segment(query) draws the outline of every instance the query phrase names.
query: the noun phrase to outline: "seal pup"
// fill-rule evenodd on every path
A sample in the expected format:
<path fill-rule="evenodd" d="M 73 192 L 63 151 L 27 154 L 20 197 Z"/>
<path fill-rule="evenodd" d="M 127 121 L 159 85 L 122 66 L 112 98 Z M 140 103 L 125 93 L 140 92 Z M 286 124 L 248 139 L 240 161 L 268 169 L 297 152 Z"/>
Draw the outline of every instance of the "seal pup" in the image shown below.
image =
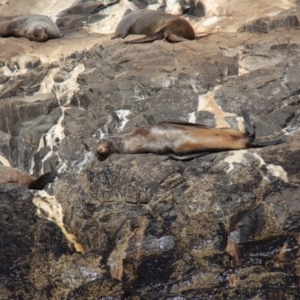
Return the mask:
<path fill-rule="evenodd" d="M 2 17 L 0 17 L 0 37 L 24 37 L 30 40 L 30 41 L 45 42 L 50 39 L 60 38 L 61 34 L 56 24 L 47 16 L 36 14 L 25 14 L 25 15 Z"/>
<path fill-rule="evenodd" d="M 144 9 L 139 11 L 132 12 L 124 16 L 117 26 L 115 32 L 115 36 L 111 39 L 120 38 L 124 38 L 130 34 L 143 34 L 147 36 L 129 41 L 125 41 L 125 43 L 135 44 L 140 43 L 151 42 L 156 40 L 165 39 L 171 43 L 180 42 L 188 40 L 192 40 L 196 37 L 193 29 L 189 22 L 184 19 L 174 15 L 164 12 Z"/>
<path fill-rule="evenodd" d="M 53 182 L 57 174 L 55 171 L 48 172 L 37 178 L 31 176 L 26 173 L 11 167 L 0 165 L 0 184 L 12 183 L 16 183 L 27 186 L 30 189 L 35 189 L 40 190 L 44 188 L 47 183 Z"/>
<path fill-rule="evenodd" d="M 255 130 L 246 111 L 241 107 L 244 123 L 245 121 L 246 132 L 225 128 L 214 128 L 199 124 L 184 122 L 178 122 L 168 121 L 144 127 L 138 128 L 131 132 L 120 136 L 113 136 L 104 138 L 99 142 L 96 151 L 100 160 L 104 159 L 113 152 L 124 154 L 137 153 L 151 153 L 167 155 L 171 158 L 178 160 L 186 160 L 201 156 L 211 152 L 227 150 L 235 150 L 256 147 L 263 147 L 283 143 L 286 139 L 280 138 L 275 140 L 261 141 L 255 141 Z"/>

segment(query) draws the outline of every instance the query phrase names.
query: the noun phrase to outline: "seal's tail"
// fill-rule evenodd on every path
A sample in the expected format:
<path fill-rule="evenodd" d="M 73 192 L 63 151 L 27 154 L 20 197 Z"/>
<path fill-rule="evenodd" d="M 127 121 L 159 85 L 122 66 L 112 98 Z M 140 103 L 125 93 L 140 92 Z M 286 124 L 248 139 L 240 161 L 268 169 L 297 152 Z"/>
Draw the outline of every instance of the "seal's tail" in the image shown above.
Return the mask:
<path fill-rule="evenodd" d="M 255 139 L 255 129 L 252 123 L 251 122 L 250 118 L 248 114 L 244 108 L 242 107 L 240 107 L 244 121 L 246 129 L 247 135 L 253 139 Z"/>
<path fill-rule="evenodd" d="M 240 107 L 245 124 L 247 134 L 249 137 L 251 141 L 250 144 L 252 147 L 263 147 L 267 146 L 280 144 L 286 141 L 285 140 L 283 137 L 275 140 L 263 141 L 254 141 L 255 137 L 255 128 L 251 122 L 249 115 L 243 107 Z"/>
<path fill-rule="evenodd" d="M 254 147 L 263 147 L 267 146 L 280 144 L 284 142 L 285 142 L 285 138 L 281 137 L 281 138 L 275 140 L 263 141 L 255 141 L 251 142 L 251 145 Z"/>
<path fill-rule="evenodd" d="M 31 189 L 35 189 L 40 190 L 44 188 L 47 183 L 53 182 L 57 175 L 57 173 L 56 171 L 52 171 L 44 174 L 38 178 L 34 181 L 32 183 L 29 187 Z"/>

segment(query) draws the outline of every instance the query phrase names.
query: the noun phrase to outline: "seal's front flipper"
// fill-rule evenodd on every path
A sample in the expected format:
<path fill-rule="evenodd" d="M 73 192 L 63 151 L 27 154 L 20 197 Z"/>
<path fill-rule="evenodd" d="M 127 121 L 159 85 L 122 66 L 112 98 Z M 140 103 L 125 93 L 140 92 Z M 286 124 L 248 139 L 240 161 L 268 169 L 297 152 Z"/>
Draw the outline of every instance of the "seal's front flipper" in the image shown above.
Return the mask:
<path fill-rule="evenodd" d="M 123 39 L 129 35 L 126 33 L 120 33 L 110 38 L 113 39 L 122 38 Z"/>
<path fill-rule="evenodd" d="M 134 44 L 143 43 L 152 42 L 156 40 L 161 40 L 163 37 L 164 36 L 162 31 L 159 31 L 159 32 L 152 34 L 149 35 L 144 37 L 132 40 L 124 41 L 124 43 L 129 44 Z"/>
<path fill-rule="evenodd" d="M 246 130 L 248 136 L 254 139 L 255 137 L 255 129 L 252 123 L 251 122 L 250 118 L 248 114 L 244 108 L 242 107 L 240 107 L 244 121 Z"/>
<path fill-rule="evenodd" d="M 178 160 L 190 160 L 198 157 L 203 156 L 207 154 L 209 154 L 209 152 L 201 152 L 199 153 L 189 154 L 178 156 L 180 155 L 170 154 L 172 153 L 168 154 L 167 154 L 171 159 Z"/>
<path fill-rule="evenodd" d="M 44 188 L 47 183 L 53 182 L 56 176 L 57 176 L 57 172 L 56 171 L 52 171 L 44 174 L 38 178 L 34 181 L 32 183 L 29 187 L 31 189 L 35 189 L 40 190 Z"/>
<path fill-rule="evenodd" d="M 261 141 L 255 141 L 251 142 L 251 146 L 256 147 L 263 147 L 267 146 L 280 144 L 284 142 L 285 142 L 285 138 L 281 137 L 283 138 L 275 139 L 277 140 Z"/>

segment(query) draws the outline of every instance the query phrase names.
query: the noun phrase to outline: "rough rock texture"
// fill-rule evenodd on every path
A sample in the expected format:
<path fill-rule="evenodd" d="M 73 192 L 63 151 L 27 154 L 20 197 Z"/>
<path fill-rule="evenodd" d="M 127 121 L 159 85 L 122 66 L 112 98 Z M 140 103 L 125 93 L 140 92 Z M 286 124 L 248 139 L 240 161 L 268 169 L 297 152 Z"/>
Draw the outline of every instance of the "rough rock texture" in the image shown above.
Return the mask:
<path fill-rule="evenodd" d="M 202 39 L 175 44 L 158 41 L 150 44 L 126 45 L 120 40 L 110 40 L 112 29 L 126 10 L 140 7 L 141 2 L 79 1 L 52 1 L 48 13 L 65 31 L 63 38 L 42 44 L 14 38 L 0 39 L 0 163 L 13 166 L 37 176 L 53 169 L 59 172 L 59 178 L 47 188 L 47 193 L 37 193 L 15 184 L 0 185 L 0 299 L 261 299 L 300 299 L 299 231 L 300 227 L 300 84 L 300 33 L 298 29 L 300 5 L 291 1 L 252 1 L 227 1 L 177 2 L 196 28 L 205 28 L 214 33 Z M 115 154 L 100 162 L 94 155 L 98 140 L 105 135 L 125 133 L 138 127 L 169 119 L 202 123 L 210 126 L 227 127 L 243 130 L 240 106 L 246 107 L 255 126 L 258 139 L 269 139 L 284 135 L 287 141 L 279 146 L 214 153 L 189 161 L 183 162 L 152 154 L 126 155 Z M 3 4 L 0 9 L 8 15 L 17 14 L 24 9 L 19 0 Z M 41 6 L 41 1 L 32 1 L 26 13 L 47 13 L 47 7 Z M 143 1 L 143 7 L 158 8 L 160 4 Z M 167 1 L 164 10 L 176 7 Z"/>

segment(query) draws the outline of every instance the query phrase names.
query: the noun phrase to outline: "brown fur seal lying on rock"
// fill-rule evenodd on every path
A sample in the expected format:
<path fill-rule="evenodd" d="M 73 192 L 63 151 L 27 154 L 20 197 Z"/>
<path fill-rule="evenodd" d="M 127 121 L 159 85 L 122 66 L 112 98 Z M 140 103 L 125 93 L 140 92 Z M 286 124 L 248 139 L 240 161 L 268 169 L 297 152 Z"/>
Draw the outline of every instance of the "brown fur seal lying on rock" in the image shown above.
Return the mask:
<path fill-rule="evenodd" d="M 192 40 L 196 37 L 193 29 L 191 25 L 184 19 L 174 15 L 167 13 L 159 11 L 149 10 L 145 9 L 145 10 L 136 11 L 125 15 L 119 23 L 115 31 L 115 36 L 111 39 L 120 38 L 124 38 L 130 34 L 143 34 L 147 36 L 145 37 L 132 40 L 124 42 L 132 44 L 150 42 L 161 39 L 165 38 L 169 42 L 174 43 L 188 40 Z"/>
<path fill-rule="evenodd" d="M 27 37 L 30 41 L 45 42 L 50 39 L 58 38 L 61 36 L 58 28 L 54 22 L 47 16 L 36 14 L 26 14 L 26 15 L 3 17 L 0 18 L 0 37 Z"/>
<path fill-rule="evenodd" d="M 236 130 L 221 128 L 213 128 L 198 124 L 179 122 L 164 122 L 144 127 L 138 128 L 130 133 L 119 136 L 114 136 L 103 138 L 99 143 L 96 150 L 100 159 L 103 159 L 114 152 L 123 154 L 136 153 L 146 153 L 165 154 L 174 159 L 180 160 L 191 159 L 206 154 L 210 152 L 226 150 L 235 150 L 254 147 L 261 147 L 283 143 L 285 141 L 283 138 L 267 141 L 255 141 L 255 130 L 246 111 L 242 108 L 242 113 L 246 128 L 246 133 Z"/>
<path fill-rule="evenodd" d="M 40 190 L 44 188 L 47 183 L 53 182 L 57 174 L 55 171 L 49 172 L 48 172 L 37 178 L 31 176 L 26 173 L 11 167 L 0 165 L 0 184 L 12 183 L 16 183 L 27 186 L 30 189 L 35 189 Z"/>

